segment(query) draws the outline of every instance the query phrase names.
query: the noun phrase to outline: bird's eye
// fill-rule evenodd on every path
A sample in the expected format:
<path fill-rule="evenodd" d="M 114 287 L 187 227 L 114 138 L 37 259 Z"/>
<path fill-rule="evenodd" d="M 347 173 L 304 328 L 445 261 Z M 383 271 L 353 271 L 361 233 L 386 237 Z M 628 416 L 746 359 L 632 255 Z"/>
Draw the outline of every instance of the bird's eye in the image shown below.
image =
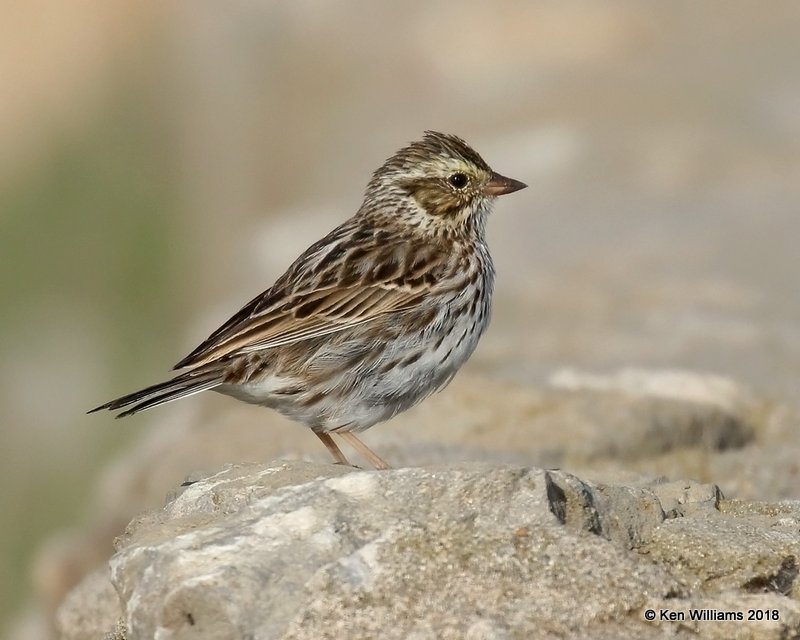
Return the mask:
<path fill-rule="evenodd" d="M 462 189 L 468 184 L 469 180 L 467 175 L 461 172 L 457 172 L 450 175 L 448 179 L 449 184 L 458 189 Z"/>

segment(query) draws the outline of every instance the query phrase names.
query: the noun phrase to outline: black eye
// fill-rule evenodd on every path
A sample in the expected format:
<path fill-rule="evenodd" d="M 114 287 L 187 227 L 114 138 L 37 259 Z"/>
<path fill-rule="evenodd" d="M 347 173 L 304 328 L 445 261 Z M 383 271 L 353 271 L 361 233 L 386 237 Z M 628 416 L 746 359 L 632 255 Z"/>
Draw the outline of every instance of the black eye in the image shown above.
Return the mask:
<path fill-rule="evenodd" d="M 469 180 L 467 175 L 461 172 L 456 172 L 449 176 L 448 179 L 449 184 L 458 189 L 462 189 L 467 186 Z"/>

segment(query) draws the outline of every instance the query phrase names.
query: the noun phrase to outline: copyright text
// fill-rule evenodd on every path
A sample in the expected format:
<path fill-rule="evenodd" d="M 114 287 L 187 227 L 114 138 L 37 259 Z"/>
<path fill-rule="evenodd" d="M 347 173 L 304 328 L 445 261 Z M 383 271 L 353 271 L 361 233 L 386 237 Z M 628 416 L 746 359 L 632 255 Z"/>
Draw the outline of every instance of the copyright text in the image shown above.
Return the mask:
<path fill-rule="evenodd" d="M 710 609 L 692 609 L 684 610 L 662 609 L 646 609 L 644 613 L 644 618 L 649 621 L 771 621 L 780 621 L 780 612 L 776 609 L 750 609 L 741 611 Z"/>

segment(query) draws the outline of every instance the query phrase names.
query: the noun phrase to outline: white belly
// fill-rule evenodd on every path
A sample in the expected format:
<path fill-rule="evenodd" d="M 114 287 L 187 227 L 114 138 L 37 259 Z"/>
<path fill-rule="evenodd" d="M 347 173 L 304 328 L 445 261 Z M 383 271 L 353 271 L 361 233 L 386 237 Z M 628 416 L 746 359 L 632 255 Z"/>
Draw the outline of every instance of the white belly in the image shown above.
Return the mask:
<path fill-rule="evenodd" d="M 491 281 L 474 284 L 461 291 L 448 304 L 443 306 L 432 322 L 423 330 L 394 336 L 391 340 L 369 344 L 366 350 L 375 357 L 365 359 L 361 365 L 341 366 L 354 353 L 365 350 L 366 329 L 355 332 L 345 340 L 322 342 L 308 356 L 305 367 L 313 374 L 325 372 L 324 382 L 304 386 L 304 382 L 312 377 L 269 374 L 247 384 L 219 386 L 216 390 L 246 402 L 269 407 L 320 432 L 340 429 L 360 431 L 389 418 L 421 401 L 435 391 L 446 386 L 475 349 L 482 334 L 489 324 L 491 297 Z M 456 316 L 454 312 L 473 300 L 478 286 L 488 286 L 482 302 L 471 315 L 464 313 Z M 299 391 L 287 394 L 286 389 Z"/>

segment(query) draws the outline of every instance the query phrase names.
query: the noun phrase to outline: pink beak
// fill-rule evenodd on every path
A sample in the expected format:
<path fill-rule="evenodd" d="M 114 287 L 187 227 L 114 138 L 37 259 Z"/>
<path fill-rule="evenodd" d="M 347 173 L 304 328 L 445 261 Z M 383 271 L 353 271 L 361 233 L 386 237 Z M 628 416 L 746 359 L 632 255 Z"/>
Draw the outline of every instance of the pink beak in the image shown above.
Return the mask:
<path fill-rule="evenodd" d="M 488 196 L 498 196 L 512 193 L 527 187 L 527 185 L 517 180 L 512 179 L 493 172 L 490 181 L 483 187 L 482 192 Z"/>

